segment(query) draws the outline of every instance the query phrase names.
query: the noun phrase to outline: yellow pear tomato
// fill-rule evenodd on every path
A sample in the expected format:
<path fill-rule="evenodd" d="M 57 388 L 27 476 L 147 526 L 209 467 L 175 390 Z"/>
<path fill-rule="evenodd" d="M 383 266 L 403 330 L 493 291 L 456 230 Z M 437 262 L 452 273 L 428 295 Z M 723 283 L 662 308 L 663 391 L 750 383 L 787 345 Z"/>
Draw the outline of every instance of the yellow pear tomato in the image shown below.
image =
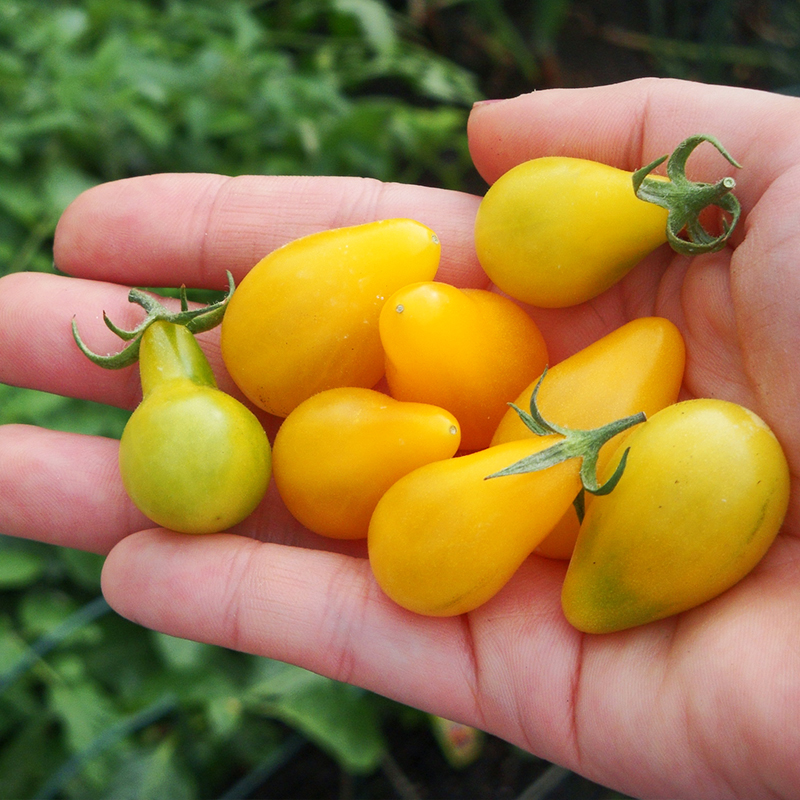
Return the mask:
<path fill-rule="evenodd" d="M 421 467 L 398 480 L 379 500 L 369 526 L 368 542 L 369 560 L 377 582 L 388 596 L 406 609 L 429 616 L 451 616 L 471 611 L 495 596 L 568 508 L 581 486 L 577 459 L 563 462 L 542 471 L 487 479 L 490 475 L 557 442 L 557 437 L 548 436 L 530 440 L 520 440 Z"/>
<path fill-rule="evenodd" d="M 335 388 L 316 394 L 296 407 L 282 423 L 273 444 L 273 476 L 280 494 L 292 515 L 312 531 L 333 538 L 349 539 L 366 537 L 370 518 L 377 503 L 386 490 L 402 476 L 425 464 L 452 457 L 459 448 L 460 432 L 456 419 L 445 410 L 426 404 L 401 402 L 377 391 L 361 388 Z"/>
<path fill-rule="evenodd" d="M 391 219 L 311 234 L 287 244 L 266 256 L 245 276 L 231 300 L 222 322 L 221 345 L 224 362 L 234 381 L 253 404 L 273 414 L 284 417 L 301 402 L 321 390 L 338 387 L 373 387 L 384 374 L 384 358 L 378 331 L 378 317 L 387 297 L 408 283 L 433 279 L 438 268 L 441 245 L 433 230 L 411 219 Z"/>
<path fill-rule="evenodd" d="M 562 605 L 569 623 L 585 633 L 606 633 L 629 628 L 685 611 L 718 596 L 746 576 L 763 557 L 779 530 L 789 502 L 790 474 L 781 446 L 766 424 L 751 411 L 731 402 L 709 399 L 683 401 L 663 409 L 630 433 L 619 450 L 629 448 L 625 470 L 611 494 L 595 497 L 587 511 L 563 585 Z M 612 470 L 622 453 L 618 452 L 606 470 Z"/>
<path fill-rule="evenodd" d="M 668 241 L 677 252 L 689 255 L 721 249 L 739 219 L 740 206 L 731 192 L 735 182 L 729 176 L 712 185 L 688 181 L 685 174 L 686 158 L 701 142 L 711 142 L 730 163 L 739 166 L 715 138 L 698 134 L 679 144 L 667 163 L 667 177 L 649 174 L 667 158 L 661 158 L 633 173 L 590 160 L 556 156 L 541 157 L 517 165 L 500 177 L 488 190 L 479 207 L 475 224 L 475 240 L 478 259 L 493 283 L 514 298 L 541 307 L 566 307 L 590 300 L 617 282 L 646 255 Z M 707 206 L 721 207 L 731 218 L 722 222 L 722 233 L 716 236 L 708 233 L 700 222 L 700 215 Z"/>
<path fill-rule="evenodd" d="M 420 282 L 402 288 L 388 300 L 380 316 L 379 330 L 386 357 L 386 376 L 391 395 L 402 400 L 433 403 L 453 413 L 461 425 L 463 450 L 476 450 L 487 446 L 508 405 L 526 385 L 542 372 L 547 362 L 547 348 L 539 329 L 527 313 L 505 296 L 479 289 L 462 289 L 440 282 Z"/>
<path fill-rule="evenodd" d="M 218 389 L 211 367 L 193 335 L 218 325 L 235 287 L 229 274 L 229 291 L 223 301 L 189 311 L 185 289 L 181 294 L 181 311 L 172 313 L 153 296 L 133 288 L 128 299 L 146 309 L 148 315 L 133 331 L 124 331 L 104 317 L 107 326 L 128 343 L 120 352 L 109 355 L 94 354 L 83 342 L 73 319 L 73 335 L 81 351 L 95 364 L 114 370 L 138 363 L 143 397 L 124 428 L 119 447 L 119 466 L 123 485 L 134 504 L 155 523 L 179 532 L 197 534 L 218 532 L 241 522 L 257 507 L 267 488 L 271 469 L 270 444 L 258 418 L 242 403 Z"/>
<path fill-rule="evenodd" d="M 677 400 L 683 377 L 685 362 L 685 348 L 683 338 L 674 324 L 661 317 L 647 317 L 633 320 L 550 368 L 537 396 L 538 407 L 545 418 L 568 428 L 593 428 L 641 411 L 649 417 Z M 578 534 L 579 522 L 575 509 L 569 508 L 554 530 L 535 551 L 539 554 L 554 558 L 569 559 Z M 511 407 L 503 417 L 492 439 L 492 445 L 535 436 Z M 597 466 L 602 469 L 614 453 L 626 431 L 602 447 Z M 518 407 L 528 410 L 535 381 L 514 400 Z M 593 501 L 591 496 L 586 496 L 587 505 Z"/>

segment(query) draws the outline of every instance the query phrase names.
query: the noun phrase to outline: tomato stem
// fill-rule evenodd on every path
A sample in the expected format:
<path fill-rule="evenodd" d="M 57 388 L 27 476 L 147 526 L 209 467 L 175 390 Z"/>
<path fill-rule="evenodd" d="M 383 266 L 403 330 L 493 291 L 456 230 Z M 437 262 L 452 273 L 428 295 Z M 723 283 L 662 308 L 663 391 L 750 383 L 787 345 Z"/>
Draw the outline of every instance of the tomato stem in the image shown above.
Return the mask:
<path fill-rule="evenodd" d="M 690 181 L 686 175 L 686 163 L 689 156 L 701 143 L 708 142 L 715 146 L 728 162 L 737 168 L 741 167 L 716 138 L 710 135 L 698 134 L 683 141 L 669 157 L 663 156 L 633 173 L 632 178 L 634 191 L 639 198 L 667 209 L 668 215 L 666 232 L 668 241 L 674 250 L 684 255 L 692 255 L 715 252 L 723 248 L 737 224 L 741 213 L 740 203 L 732 193 L 736 181 L 731 177 L 725 177 L 713 184 Z M 719 235 L 710 234 L 700 222 L 701 212 L 712 206 L 716 206 L 731 216 L 729 221 L 723 214 L 722 231 Z M 649 177 L 650 173 L 666 160 L 667 181 Z"/>
<path fill-rule="evenodd" d="M 143 397 L 147 397 L 155 388 L 167 382 L 178 379 L 187 379 L 199 386 L 217 388 L 217 384 L 209 363 L 194 336 L 186 326 L 176 324 L 163 320 L 158 320 L 149 326 L 142 337 L 139 352 L 139 368 Z"/>
<path fill-rule="evenodd" d="M 585 491 L 582 487 L 574 500 L 573 504 L 579 523 L 582 523 L 585 515 Z"/>
<path fill-rule="evenodd" d="M 210 330 L 220 324 L 235 287 L 232 274 L 227 271 L 228 288 L 225 296 L 220 300 L 209 305 L 189 310 L 185 285 L 180 288 L 181 312 L 171 312 L 155 297 L 136 288 L 131 289 L 128 296 L 129 302 L 139 305 L 147 312 L 144 320 L 132 330 L 127 330 L 117 327 L 103 311 L 103 320 L 107 327 L 120 338 L 128 343 L 123 349 L 116 353 L 108 355 L 99 355 L 90 350 L 81 339 L 78 330 L 76 320 L 72 318 L 72 334 L 79 348 L 93 363 L 108 369 L 120 369 L 131 365 L 138 360 L 142 334 L 157 320 L 168 322 L 183 326 L 193 334 Z"/>
<path fill-rule="evenodd" d="M 514 404 L 510 404 L 530 430 L 539 436 L 560 435 L 562 440 L 541 451 L 526 457 L 495 473 L 489 475 L 486 479 L 539 471 L 573 458 L 581 458 L 580 478 L 584 490 L 596 495 L 605 495 L 612 491 L 623 474 L 627 460 L 628 450 L 625 451 L 615 471 L 605 483 L 599 484 L 597 478 L 597 461 L 601 447 L 619 433 L 647 419 L 643 412 L 622 418 L 594 429 L 584 430 L 567 428 L 544 419 L 538 407 L 537 398 L 540 387 L 547 373 L 546 368 L 535 385 L 530 402 L 530 411 L 525 411 Z"/>

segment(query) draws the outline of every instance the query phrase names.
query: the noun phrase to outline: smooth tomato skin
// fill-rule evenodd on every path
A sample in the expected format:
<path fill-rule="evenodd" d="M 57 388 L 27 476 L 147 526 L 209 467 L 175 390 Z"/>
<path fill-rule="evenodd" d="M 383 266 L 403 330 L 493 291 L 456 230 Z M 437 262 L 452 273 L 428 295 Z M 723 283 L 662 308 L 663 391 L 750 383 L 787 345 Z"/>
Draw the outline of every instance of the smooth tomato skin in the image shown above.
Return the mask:
<path fill-rule="evenodd" d="M 685 345 L 681 333 L 673 323 L 661 317 L 646 317 L 633 320 L 550 368 L 538 392 L 537 403 L 545 419 L 570 428 L 590 429 L 642 411 L 649 417 L 677 401 L 685 369 Z M 538 554 L 553 558 L 569 559 L 580 527 L 575 508 L 570 508 L 553 531 L 536 550 Z M 508 409 L 493 436 L 492 445 L 536 436 L 524 424 L 513 409 Z M 601 471 L 630 431 L 626 431 L 609 441 L 601 450 L 597 466 Z M 514 400 L 517 406 L 527 411 L 536 380 Z M 587 494 L 587 506 L 594 500 Z"/>
<path fill-rule="evenodd" d="M 759 417 L 737 404 L 719 400 L 701 399 L 680 402 L 659 412 L 631 433 L 619 450 L 630 447 L 626 469 L 616 488 L 608 496 L 596 497 L 588 509 L 563 586 L 562 605 L 569 623 L 585 633 L 608 633 L 640 625 L 685 611 L 718 596 L 748 574 L 765 554 L 779 530 L 788 506 L 790 486 L 789 468 L 778 440 Z M 622 453 L 618 451 L 607 470 L 612 470 Z"/>
<path fill-rule="evenodd" d="M 184 533 L 211 533 L 227 529 L 246 518 L 256 507 L 266 491 L 270 474 L 270 448 L 264 429 L 253 414 L 235 399 L 215 388 L 199 386 L 188 380 L 177 379 L 168 382 L 153 390 L 134 411 L 125 427 L 120 443 L 120 468 L 124 486 L 136 506 L 158 525 Z"/>
<path fill-rule="evenodd" d="M 119 464 L 124 487 L 136 506 L 158 525 L 185 533 L 211 533 L 226 529 L 246 518 L 256 507 L 266 491 L 270 479 L 271 457 L 269 442 L 262 426 L 253 413 L 240 402 L 216 388 L 216 382 L 208 362 L 193 336 L 184 326 L 157 320 L 143 333 L 139 353 L 139 367 L 143 398 L 127 422 L 120 441 Z"/>
<path fill-rule="evenodd" d="M 273 474 L 277 488 L 288 509 L 297 520 L 316 533 L 333 538 L 352 539 L 366 538 L 371 515 L 380 498 L 400 477 L 425 464 L 451 458 L 459 448 L 460 432 L 456 419 L 443 409 L 424 404 L 400 402 L 380 392 L 362 388 L 336 388 L 314 395 L 296 407 L 282 423 L 273 444 Z"/>
<path fill-rule="evenodd" d="M 485 479 L 491 474 L 554 443 L 558 437 L 542 437 L 536 440 L 516 441 L 421 467 L 397 481 L 378 502 L 369 525 L 368 544 L 369 560 L 377 583 L 390 598 L 406 609 L 428 616 L 453 616 L 473 610 L 499 592 L 522 563 L 563 514 L 580 489 L 577 458 L 539 472 Z"/>
<path fill-rule="evenodd" d="M 508 403 L 537 375 L 541 373 L 547 362 L 547 348 L 539 329 L 527 313 L 507 297 L 481 289 L 460 289 L 445 283 L 431 281 L 413 284 L 402 288 L 389 298 L 380 315 L 379 330 L 386 357 L 386 377 L 391 395 L 401 400 L 430 403 L 445 408 L 456 416 L 461 426 L 463 450 L 476 450 L 487 447 Z"/>
<path fill-rule="evenodd" d="M 508 171 L 491 186 L 480 204 L 475 223 L 475 240 L 478 259 L 489 277 L 502 290 L 518 300 L 541 307 L 566 307 L 589 300 L 612 286 L 646 255 L 666 241 L 667 210 L 635 197 L 631 173 L 589 160 L 563 157 L 543 157 L 522 163 Z"/>
<path fill-rule="evenodd" d="M 289 243 L 267 255 L 245 276 L 231 299 L 222 323 L 221 344 L 223 359 L 233 379 L 250 401 L 267 412 L 284 417 L 303 400 L 324 389 L 346 386 L 373 387 L 383 375 L 384 365 L 378 330 L 378 316 L 387 297 L 407 283 L 432 279 L 438 268 L 441 246 L 433 230 L 411 219 L 392 219 L 314 233 Z"/>
<path fill-rule="evenodd" d="M 556 560 L 569 560 L 573 552 L 579 531 L 581 525 L 574 505 L 568 509 L 550 532 L 534 551 L 537 555 Z M 592 501 L 592 495 L 584 494 L 584 508 Z"/>

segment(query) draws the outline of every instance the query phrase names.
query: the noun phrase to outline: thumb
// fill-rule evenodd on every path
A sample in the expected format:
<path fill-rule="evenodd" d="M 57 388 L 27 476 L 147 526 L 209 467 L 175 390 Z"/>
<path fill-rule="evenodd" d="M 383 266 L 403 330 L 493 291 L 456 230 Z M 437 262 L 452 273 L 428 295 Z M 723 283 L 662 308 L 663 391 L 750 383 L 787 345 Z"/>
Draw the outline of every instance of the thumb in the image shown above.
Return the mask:
<path fill-rule="evenodd" d="M 474 106 L 467 125 L 470 149 L 475 167 L 489 184 L 519 162 L 546 155 L 570 156 L 598 161 L 631 171 L 671 152 L 684 139 L 699 132 L 717 136 L 733 156 L 747 168 L 737 178 L 740 198 L 757 197 L 778 172 L 796 160 L 797 144 L 793 141 L 798 105 L 797 99 L 760 91 L 668 79 L 648 78 L 593 88 L 541 90 L 506 100 L 481 102 Z M 702 147 L 691 157 L 690 168 L 696 179 L 713 181 L 730 172 L 730 166 L 712 147 Z"/>

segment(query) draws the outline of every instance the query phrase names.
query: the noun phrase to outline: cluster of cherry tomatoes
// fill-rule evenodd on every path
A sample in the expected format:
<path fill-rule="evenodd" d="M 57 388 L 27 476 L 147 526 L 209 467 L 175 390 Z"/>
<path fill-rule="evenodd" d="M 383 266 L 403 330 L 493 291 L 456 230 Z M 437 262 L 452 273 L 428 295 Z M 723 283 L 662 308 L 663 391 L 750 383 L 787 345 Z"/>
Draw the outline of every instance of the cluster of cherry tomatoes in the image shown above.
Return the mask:
<path fill-rule="evenodd" d="M 365 538 L 376 582 L 397 604 L 421 614 L 444 616 L 472 611 L 498 593 L 530 554 L 570 560 L 561 601 L 569 622 L 586 632 L 608 632 L 671 615 L 710 599 L 736 583 L 760 561 L 779 529 L 788 504 L 789 470 L 776 438 L 758 417 L 738 405 L 716 400 L 678 401 L 685 363 L 684 341 L 673 323 L 658 317 L 636 319 L 547 370 L 547 342 L 517 300 L 552 307 L 584 302 L 606 289 L 649 252 L 667 241 L 692 253 L 720 249 L 739 215 L 728 178 L 715 188 L 688 182 L 682 172 L 690 150 L 710 137 L 693 137 L 672 154 L 665 179 L 648 175 L 659 161 L 632 175 L 601 164 L 565 158 L 537 159 L 508 172 L 487 193 L 478 212 L 475 240 L 479 259 L 501 292 L 458 288 L 435 280 L 442 246 L 434 231 L 411 219 L 392 219 L 312 234 L 272 252 L 256 265 L 223 304 L 221 354 L 234 381 L 254 405 L 283 419 L 272 447 L 272 476 L 289 511 L 310 530 L 330 538 Z M 216 440 L 197 456 L 224 485 L 222 498 L 211 494 L 192 524 L 180 524 L 184 510 L 154 508 L 147 498 L 160 492 L 126 478 L 132 498 L 158 523 L 189 532 L 219 531 L 250 514 L 270 479 L 269 445 L 242 405 L 231 425 L 230 448 Z M 685 215 L 699 193 L 731 214 L 720 235 L 712 236 Z M 123 476 L 140 476 L 150 452 L 129 440 L 152 442 L 152 435 L 125 431 L 121 448 Z M 184 308 L 185 321 L 159 318 L 141 328 L 143 380 L 154 372 L 144 362 L 145 338 L 183 327 L 189 340 L 196 316 Z M 214 384 L 196 365 L 176 376 L 148 379 L 175 409 L 165 389 Z M 156 392 L 144 385 L 144 401 L 136 413 L 152 426 L 153 412 L 141 413 Z M 166 443 L 176 422 L 165 415 L 158 431 Z M 180 342 L 163 358 L 185 366 Z M 212 410 L 184 411 L 183 418 L 206 418 Z M 213 504 L 236 513 L 213 515 Z"/>

